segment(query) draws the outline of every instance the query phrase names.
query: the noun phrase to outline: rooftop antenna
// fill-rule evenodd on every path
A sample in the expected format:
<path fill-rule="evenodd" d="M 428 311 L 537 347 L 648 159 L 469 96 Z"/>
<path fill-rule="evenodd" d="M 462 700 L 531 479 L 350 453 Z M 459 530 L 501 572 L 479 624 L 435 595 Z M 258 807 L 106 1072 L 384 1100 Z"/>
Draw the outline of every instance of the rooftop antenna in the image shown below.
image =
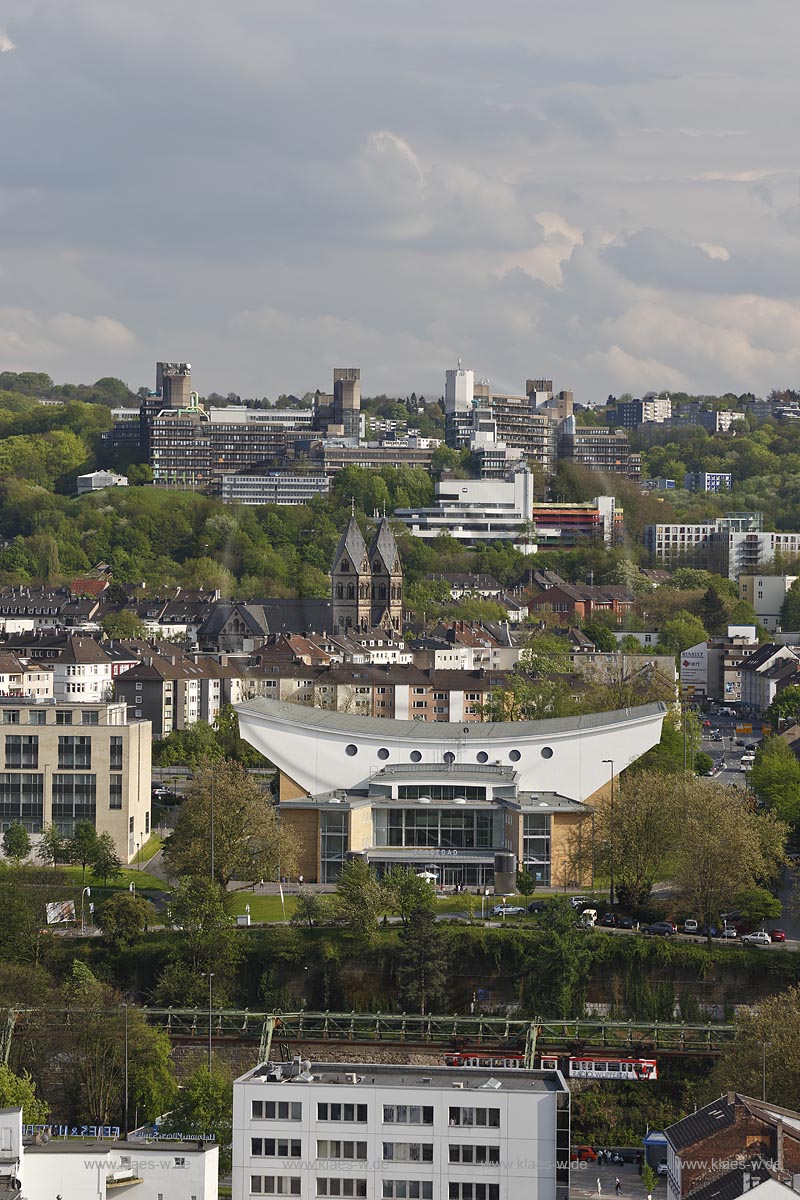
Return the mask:
<path fill-rule="evenodd" d="M 458 362 L 458 370 L 460 371 L 462 368 L 462 360 L 460 356 L 459 355 Z"/>

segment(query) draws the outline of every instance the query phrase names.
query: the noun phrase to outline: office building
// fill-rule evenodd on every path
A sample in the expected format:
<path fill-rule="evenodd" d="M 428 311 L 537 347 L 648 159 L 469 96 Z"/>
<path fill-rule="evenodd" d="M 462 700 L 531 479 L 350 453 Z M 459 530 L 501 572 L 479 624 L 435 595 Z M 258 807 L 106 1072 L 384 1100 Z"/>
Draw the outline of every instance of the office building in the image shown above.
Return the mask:
<path fill-rule="evenodd" d="M 80 704 L 13 697 L 0 700 L 0 722 L 3 727 L 4 773 L 0 774 L 0 822 L 4 831 L 13 822 L 21 822 L 32 836 L 40 833 L 45 826 L 53 824 L 65 838 L 71 836 L 77 821 L 91 821 L 99 833 L 110 832 L 122 862 L 130 862 L 150 834 L 151 728 L 148 721 L 129 722 L 125 703 Z"/>
<path fill-rule="evenodd" d="M 617 474 L 638 480 L 641 474 L 641 455 L 631 451 L 626 432 L 622 428 L 578 427 L 573 416 L 563 421 L 559 429 L 559 457 L 589 470 L 605 473 Z"/>
<path fill-rule="evenodd" d="M 333 423 L 341 429 L 342 436 L 358 438 L 361 430 L 361 395 L 360 368 L 334 368 L 333 409 Z"/>
<path fill-rule="evenodd" d="M 798 577 L 793 575 L 739 574 L 738 579 L 739 598 L 751 604 L 755 611 L 759 621 L 770 633 L 781 630 L 781 610 L 787 594 L 789 590 Z"/>
<path fill-rule="evenodd" d="M 143 399 L 139 409 L 140 431 L 140 447 L 149 457 L 151 450 L 151 431 L 153 422 L 161 410 L 192 407 L 194 399 L 191 389 L 191 364 L 176 362 L 171 363 L 159 362 L 156 365 L 156 382 L 155 391 Z"/>
<path fill-rule="evenodd" d="M 430 541 L 442 533 L 467 544 L 482 541 L 509 541 L 527 552 L 535 552 L 535 536 L 530 527 L 533 498 L 533 476 L 526 466 L 516 468 L 510 477 L 502 480 L 492 478 L 479 480 L 443 479 L 435 486 L 435 507 L 395 510 L 395 516 L 404 522 L 414 536 Z"/>
<path fill-rule="evenodd" d="M 687 472 L 684 477 L 684 488 L 690 491 L 715 492 L 731 491 L 732 485 L 732 474 L 728 472 L 709 472 L 699 471 L 697 472 Z"/>
<path fill-rule="evenodd" d="M 141 439 L 141 415 L 139 406 L 135 408 L 122 407 L 110 409 L 114 422 L 110 430 L 101 433 L 101 443 L 106 450 L 115 455 L 124 454 L 135 455 L 139 450 Z"/>
<path fill-rule="evenodd" d="M 359 442 L 355 439 L 327 438 L 308 441 L 306 450 L 310 463 L 321 473 L 331 477 L 350 465 L 371 470 L 379 470 L 383 467 L 421 469 L 430 473 L 435 450 L 442 443 L 437 439 L 408 436 L 401 439 L 390 439 L 373 442 Z M 305 442 L 300 439 L 296 444 L 298 453 Z"/>
<path fill-rule="evenodd" d="M 446 370 L 444 411 L 447 445 L 458 449 L 469 444 L 469 437 L 472 430 L 472 416 L 474 405 L 474 372 L 463 368 L 460 358 L 457 369 Z"/>
<path fill-rule="evenodd" d="M 294 506 L 306 504 L 316 496 L 326 494 L 330 491 L 331 478 L 323 474 L 308 475 L 291 473 L 286 471 L 274 471 L 264 474 L 234 473 L 223 475 L 221 481 L 221 499 L 227 503 L 251 505 L 263 505 Z"/>
<path fill-rule="evenodd" d="M 377 1200 L 569 1200 L 570 1092 L 558 1070 L 470 1069 L 441 1066 L 356 1063 L 311 1063 L 296 1059 L 290 1063 L 264 1063 L 234 1081 L 232 1199 L 243 1200 L 262 1195 Z"/>
<path fill-rule="evenodd" d="M 541 548 L 569 548 L 590 541 L 600 541 L 609 546 L 620 540 L 624 531 L 624 513 L 613 496 L 598 496 L 593 501 L 570 503 L 533 502 L 531 520 L 535 528 L 535 540 Z"/>

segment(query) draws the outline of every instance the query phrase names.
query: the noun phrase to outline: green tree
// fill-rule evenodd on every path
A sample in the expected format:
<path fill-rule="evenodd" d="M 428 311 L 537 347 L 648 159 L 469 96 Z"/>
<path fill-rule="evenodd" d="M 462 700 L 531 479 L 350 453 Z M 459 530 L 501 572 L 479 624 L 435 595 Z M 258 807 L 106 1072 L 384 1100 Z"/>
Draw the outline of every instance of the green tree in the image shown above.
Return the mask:
<path fill-rule="evenodd" d="M 255 883 L 264 878 L 294 874 L 297 860 L 297 841 L 287 827 L 281 825 L 270 797 L 241 764 L 230 760 L 204 763 L 187 788 L 174 831 L 165 844 L 164 859 L 169 869 L 175 876 L 202 875 L 210 871 L 212 809 L 214 833 L 214 877 L 224 889 L 235 879 Z"/>
<path fill-rule="evenodd" d="M 723 594 L 719 587 L 713 581 L 709 586 L 698 604 L 698 616 L 704 628 L 713 634 L 722 632 L 728 620 L 732 604 L 729 597 Z M 688 645 L 681 648 L 688 649 Z"/>
<path fill-rule="evenodd" d="M 140 639 L 145 637 L 146 633 L 145 625 L 135 613 L 128 609 L 123 609 L 117 612 L 112 612 L 105 615 L 100 622 L 104 635 L 110 639 Z"/>
<path fill-rule="evenodd" d="M 117 947 L 131 944 L 146 931 L 155 918 L 155 910 L 152 904 L 142 897 L 127 891 L 122 891 L 113 895 L 101 905 L 96 917 L 96 922 L 108 942 Z"/>
<path fill-rule="evenodd" d="M 749 780 L 751 788 L 764 804 L 795 831 L 800 827 L 800 764 L 787 744 L 781 737 L 771 737 L 757 750 Z M 800 692 L 800 688 L 796 688 L 789 689 Z"/>
<path fill-rule="evenodd" d="M 0 1067 L 0 1108 L 9 1108 L 22 1107 L 22 1119 L 24 1124 L 41 1124 L 46 1121 L 49 1111 L 49 1105 L 37 1096 L 35 1083 L 27 1071 L 20 1075 L 15 1074 L 4 1062 Z"/>
<path fill-rule="evenodd" d="M 327 911 L 327 907 L 324 896 L 307 888 L 300 888 L 296 896 L 295 908 L 291 918 L 291 925 L 300 927 L 305 926 L 310 930 L 324 921 Z"/>
<path fill-rule="evenodd" d="M 781 609 L 780 615 L 781 627 L 784 632 L 788 632 L 800 630 L 800 577 L 792 583 L 785 596 Z"/>
<path fill-rule="evenodd" d="M 338 917 L 347 928 L 357 943 L 368 947 L 375 935 L 376 923 L 384 904 L 384 894 L 373 870 L 365 860 L 359 858 L 344 862 L 337 883 L 335 898 L 335 907 Z"/>
<path fill-rule="evenodd" d="M 507 676 L 504 686 L 493 689 L 488 698 L 482 705 L 476 706 L 483 719 L 494 722 L 532 720 L 569 715 L 575 708 L 570 696 L 568 685 L 564 679 L 542 675 L 536 678 L 530 678 L 514 672 Z"/>
<path fill-rule="evenodd" d="M 26 830 L 22 824 L 16 822 L 11 824 L 3 836 L 2 846 L 5 857 L 17 865 L 30 856 L 31 846 L 31 840 Z"/>
<path fill-rule="evenodd" d="M 743 919 L 753 923 L 762 923 L 768 920 L 776 920 L 780 918 L 782 913 L 782 906 L 780 900 L 763 887 L 752 886 L 741 890 L 734 896 L 734 906 L 736 911 L 740 912 Z"/>
<path fill-rule="evenodd" d="M 398 913 L 404 926 L 408 925 L 412 918 L 424 911 L 436 912 L 436 900 L 434 888 L 430 882 L 412 870 L 396 865 L 385 874 L 381 882 L 386 896 L 386 906 Z"/>
<path fill-rule="evenodd" d="M 230 1171 L 232 1134 L 233 1081 L 230 1072 L 222 1064 L 214 1063 L 210 1071 L 206 1065 L 197 1068 L 182 1086 L 172 1109 L 162 1124 L 163 1132 L 187 1134 L 203 1138 L 212 1137 L 220 1146 L 220 1173 L 224 1175 Z"/>
<path fill-rule="evenodd" d="M 536 881 L 533 875 L 527 870 L 518 870 L 516 878 L 516 888 L 518 893 L 527 899 L 534 893 L 536 886 Z"/>
<path fill-rule="evenodd" d="M 612 813 L 609 790 L 598 807 L 595 818 L 595 862 L 608 874 L 613 869 L 618 900 L 624 905 L 639 906 L 645 902 L 659 873 L 681 836 L 681 816 L 684 800 L 681 780 L 666 786 L 663 772 L 650 770 L 631 775 L 626 772 L 621 776 Z"/>
<path fill-rule="evenodd" d="M 448 947 L 442 932 L 435 922 L 435 910 L 428 902 L 424 903 L 411 911 L 399 934 L 396 962 L 396 976 L 399 1001 L 404 1011 L 417 1011 L 421 1013 L 444 1010 L 447 991 L 449 958 Z"/>
<path fill-rule="evenodd" d="M 718 1058 L 709 1082 L 708 1099 L 730 1090 L 736 1090 L 751 1096 L 761 1096 L 762 1082 L 766 1081 L 766 1098 L 770 1104 L 786 1107 L 796 1104 L 800 1088 L 800 987 L 794 985 L 781 994 L 768 996 L 760 1000 L 757 1008 L 749 1009 L 740 1008 L 733 1019 L 737 1033 Z"/>
<path fill-rule="evenodd" d="M 590 638 L 599 652 L 608 653 L 616 651 L 618 648 L 616 639 L 610 629 L 603 625 L 597 622 L 591 622 L 584 625 L 583 630 L 586 636 Z"/>
<path fill-rule="evenodd" d="M 54 825 L 50 824 L 44 827 L 36 852 L 37 860 L 44 864 L 54 866 L 68 859 L 68 848 L 62 835 Z"/>
<path fill-rule="evenodd" d="M 167 919 L 183 933 L 180 945 L 181 953 L 195 974 L 211 971 L 216 973 L 216 987 L 221 994 L 223 987 L 223 976 L 230 973 L 239 956 L 239 948 L 232 923 L 225 909 L 223 892 L 218 884 L 203 876 L 190 876 L 181 879 L 171 895 L 167 907 Z"/>
<path fill-rule="evenodd" d="M 658 647 L 659 653 L 678 655 L 683 651 L 699 643 L 707 640 L 708 635 L 702 622 L 695 616 L 684 609 L 679 611 L 662 625 L 659 635 Z"/>
<path fill-rule="evenodd" d="M 82 867 L 82 880 L 85 884 L 86 869 L 88 865 L 92 863 L 97 852 L 98 838 L 94 824 L 90 821 L 82 820 L 75 824 L 72 837 L 68 841 L 68 857 L 70 862 Z"/>
<path fill-rule="evenodd" d="M 520 1000 L 525 1012 L 551 1017 L 568 1018 L 583 1015 L 586 985 L 589 977 L 591 956 L 588 942 L 589 932 L 581 924 L 580 915 L 564 897 L 554 896 L 546 901 L 543 909 L 535 917 L 536 931 L 522 969 L 520 980 Z"/>
<path fill-rule="evenodd" d="M 782 721 L 792 725 L 800 720 L 800 685 L 788 685 L 779 692 L 768 707 L 766 713 L 775 728 L 778 728 Z"/>
<path fill-rule="evenodd" d="M 102 880 L 104 886 L 108 886 L 108 880 L 121 878 L 122 872 L 122 863 L 117 853 L 113 837 L 109 832 L 104 832 L 97 836 L 91 860 L 91 873 L 96 878 Z"/>

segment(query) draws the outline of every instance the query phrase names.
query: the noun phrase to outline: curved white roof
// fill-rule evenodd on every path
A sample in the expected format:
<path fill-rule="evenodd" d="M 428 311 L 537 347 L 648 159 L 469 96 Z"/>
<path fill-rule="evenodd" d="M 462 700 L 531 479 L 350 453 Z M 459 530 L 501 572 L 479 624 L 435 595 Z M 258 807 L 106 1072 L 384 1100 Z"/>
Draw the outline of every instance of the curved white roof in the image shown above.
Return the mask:
<path fill-rule="evenodd" d="M 358 716 L 267 699 L 258 699 L 237 705 L 242 736 L 309 794 L 364 787 L 379 769 L 397 763 L 455 763 L 461 768 L 491 763 L 515 768 L 521 790 L 553 790 L 574 799 L 584 800 L 610 779 L 609 758 L 617 774 L 659 741 L 666 708 L 661 702 L 614 712 L 539 721 L 496 723 L 467 722 L 461 723 L 402 721 Z"/>

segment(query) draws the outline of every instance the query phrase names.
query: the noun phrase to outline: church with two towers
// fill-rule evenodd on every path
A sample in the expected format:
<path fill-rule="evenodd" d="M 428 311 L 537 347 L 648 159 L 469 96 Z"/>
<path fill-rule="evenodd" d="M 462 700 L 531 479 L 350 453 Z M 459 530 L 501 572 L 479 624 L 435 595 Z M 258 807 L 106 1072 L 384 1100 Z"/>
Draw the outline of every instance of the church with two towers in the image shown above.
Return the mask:
<path fill-rule="evenodd" d="M 403 572 L 397 545 L 388 519 L 383 516 L 368 547 L 353 513 L 339 542 L 331 568 L 332 590 L 332 633 L 343 633 L 377 629 L 399 633 L 402 625 Z"/>

